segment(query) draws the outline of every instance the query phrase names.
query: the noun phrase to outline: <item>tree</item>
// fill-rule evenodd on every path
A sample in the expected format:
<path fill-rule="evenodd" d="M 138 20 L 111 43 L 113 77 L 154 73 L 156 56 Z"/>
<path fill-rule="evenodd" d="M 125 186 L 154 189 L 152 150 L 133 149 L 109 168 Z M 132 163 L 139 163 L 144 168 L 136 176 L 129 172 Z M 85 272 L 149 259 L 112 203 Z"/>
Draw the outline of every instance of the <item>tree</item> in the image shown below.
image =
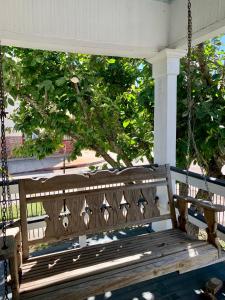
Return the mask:
<path fill-rule="evenodd" d="M 17 129 L 23 132 L 27 138 L 25 145 L 16 154 L 21 155 L 43 157 L 54 152 L 61 144 L 64 135 L 70 136 L 74 142 L 73 158 L 80 154 L 81 149 L 87 148 L 95 150 L 97 154 L 102 156 L 111 166 L 115 167 L 123 165 L 131 166 L 134 158 L 146 156 L 152 163 L 153 129 L 153 91 L 154 85 L 151 75 L 151 66 L 144 60 L 111 57 L 80 55 L 34 50 L 7 48 L 4 67 L 6 76 L 5 81 L 8 94 L 8 100 L 11 104 L 17 98 L 20 103 L 20 107 L 13 117 Z M 200 162 L 192 147 L 191 160 L 203 164 L 209 176 L 221 177 L 221 168 L 225 163 L 225 75 L 224 56 L 225 52 L 220 39 L 216 38 L 194 48 L 192 58 L 192 71 L 193 121 L 192 125 L 196 144 L 201 156 Z M 187 138 L 187 87 L 186 58 L 181 61 L 181 73 L 178 78 L 178 111 L 177 134 L 177 165 L 182 168 L 186 166 Z M 110 155 L 110 151 L 117 154 L 117 161 Z M 36 140 L 32 140 L 32 132 L 39 136 Z"/>
<path fill-rule="evenodd" d="M 111 166 L 116 167 L 123 165 L 131 166 L 134 158 L 146 156 L 151 162 L 152 158 L 151 153 L 153 138 L 152 132 L 153 83 L 150 79 L 151 69 L 150 65 L 140 60 L 99 56 L 93 56 L 13 48 L 6 48 L 4 69 L 6 76 L 5 83 L 8 94 L 8 101 L 11 105 L 15 100 L 19 101 L 20 106 L 13 116 L 16 130 L 23 132 L 26 136 L 26 141 L 22 148 L 16 150 L 17 155 L 43 157 L 52 153 L 60 147 L 64 136 L 70 136 L 74 143 L 72 158 L 80 154 L 82 149 L 87 148 L 94 150 L 97 154 L 102 156 Z M 117 154 L 116 160 L 110 155 L 110 151 Z M 31 139 L 34 132 L 38 138 Z"/>
<path fill-rule="evenodd" d="M 225 52 L 222 46 L 220 37 L 216 39 L 202 43 L 195 47 L 192 56 L 192 99 L 193 103 L 192 108 L 192 116 L 193 114 L 192 127 L 196 143 L 201 159 L 198 158 L 192 146 L 191 160 L 197 162 L 203 166 L 209 176 L 213 176 L 219 178 L 223 177 L 221 170 L 222 166 L 225 165 L 225 60 Z M 182 68 L 178 83 L 178 115 L 177 138 L 177 162 L 179 166 L 186 166 L 186 156 L 182 153 L 186 153 L 187 145 L 187 92 L 186 59 L 182 59 Z"/>

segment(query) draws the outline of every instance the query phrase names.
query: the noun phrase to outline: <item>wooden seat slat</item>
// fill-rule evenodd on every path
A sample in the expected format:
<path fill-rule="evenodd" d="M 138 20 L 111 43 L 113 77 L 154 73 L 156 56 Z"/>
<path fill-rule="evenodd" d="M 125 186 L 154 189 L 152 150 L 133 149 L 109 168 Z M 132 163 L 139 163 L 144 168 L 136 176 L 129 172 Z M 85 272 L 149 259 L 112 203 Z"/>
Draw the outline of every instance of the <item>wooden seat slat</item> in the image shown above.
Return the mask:
<path fill-rule="evenodd" d="M 46 271 L 48 274 L 48 280 L 51 280 L 51 276 L 54 276 L 60 274 L 64 274 L 64 272 L 68 272 L 73 271 L 76 267 L 79 271 L 73 273 L 78 277 L 84 275 L 82 270 L 87 267 L 91 266 L 94 268 L 90 268 L 90 273 L 101 267 L 101 262 L 111 262 L 111 261 L 110 257 L 102 257 L 102 258 L 90 260 L 82 265 L 82 260 L 79 265 L 72 262 L 68 264 L 63 263 L 59 265 L 52 269 L 49 269 L 48 267 L 41 269 L 43 270 L 38 270 L 34 273 L 29 276 L 29 273 L 23 280 L 23 284 L 31 282 L 32 279 L 35 282 L 40 279 L 46 276 Z M 173 253 L 175 254 L 180 251 L 186 250 L 192 248 L 193 244 L 190 243 L 188 244 L 182 241 L 178 241 L 174 244 L 167 245 L 167 247 L 164 251 L 157 253 L 152 253 L 151 256 L 160 256 L 164 255 L 168 253 Z M 117 259 L 120 266 L 125 262 L 126 264 L 125 258 L 129 260 L 124 254 L 119 253 L 113 257 L 114 260 Z M 202 241 L 194 244 L 195 247 L 205 245 Z M 145 254 L 141 254 L 145 251 L 140 249 L 140 256 L 143 255 L 143 258 L 139 258 L 142 260 L 145 260 Z M 129 256 L 135 256 L 137 251 L 130 251 Z M 109 267 L 112 269 L 114 268 L 114 264 L 110 263 Z M 67 276 L 63 277 L 63 281 L 68 281 Z M 176 251 L 174 250 L 174 246 L 176 246 Z M 116 263 L 115 268 L 119 265 Z M 85 269 L 85 276 L 86 274 L 87 269 Z M 53 281 L 55 285 L 55 280 L 53 280 Z"/>
<path fill-rule="evenodd" d="M 104 244 L 100 250 L 101 251 L 91 251 L 88 255 L 78 254 L 76 252 L 68 258 L 66 254 L 59 260 L 50 260 L 44 263 L 42 262 L 36 264 L 31 267 L 25 269 L 23 266 L 23 284 L 27 281 L 35 280 L 41 277 L 46 276 L 46 271 L 49 276 L 62 272 L 62 270 L 67 271 L 101 263 L 102 261 L 106 262 L 111 260 L 120 258 L 127 257 L 128 253 L 132 255 L 143 252 L 149 251 L 153 251 L 159 247 L 160 252 L 160 256 L 163 253 L 169 253 L 178 251 L 180 247 L 186 248 L 187 245 L 191 247 L 192 242 L 188 243 L 188 240 L 175 238 L 170 241 L 158 240 L 153 243 L 149 244 L 149 240 L 146 239 L 146 244 L 138 245 L 135 243 L 129 247 L 121 247 L 121 243 L 117 243 L 118 247 L 114 246 L 116 247 L 109 249 Z M 194 245 L 202 245 L 206 243 L 203 241 L 195 241 Z M 176 244 L 176 251 L 174 249 Z"/>
<path fill-rule="evenodd" d="M 55 284 L 46 288 L 39 286 L 39 291 L 37 286 L 32 286 L 33 282 L 26 286 L 27 290 L 21 288 L 21 299 L 32 299 L 36 300 L 43 299 L 48 300 L 53 299 L 53 295 L 57 295 L 57 300 L 65 299 L 69 299 L 69 298 L 78 300 L 85 299 L 89 296 L 120 288 L 128 285 L 146 280 L 175 271 L 182 271 L 188 264 L 190 268 L 197 265 L 201 266 L 202 264 L 206 264 L 216 260 L 218 256 L 217 250 L 213 246 L 206 244 L 193 246 L 189 249 L 178 251 L 175 256 L 174 253 L 162 256 L 156 256 L 149 259 L 137 261 L 135 263 L 127 264 L 114 269 L 106 270 L 105 271 L 101 269 L 89 276 L 87 275 L 82 278 L 68 281 L 67 283 Z M 30 287 L 30 292 L 28 291 Z"/>
<path fill-rule="evenodd" d="M 94 251 L 97 251 L 101 249 L 103 245 L 108 248 L 106 249 L 112 250 L 115 246 L 113 243 L 116 241 L 114 240 L 111 241 L 106 243 L 104 243 L 88 246 L 83 248 L 73 249 L 66 250 L 54 253 L 47 254 L 29 258 L 24 264 L 23 267 L 24 268 L 31 266 L 37 262 L 41 261 L 41 262 L 45 263 L 45 261 L 54 260 L 59 258 L 62 256 L 70 257 L 68 256 L 73 255 L 75 251 L 78 255 L 81 253 L 84 255 L 88 255 Z M 148 233 L 136 236 L 128 237 L 119 240 L 121 246 L 126 246 L 127 249 L 131 244 L 133 248 L 133 245 L 138 243 L 138 245 L 144 243 L 148 242 L 148 241 L 152 243 L 156 242 L 159 240 L 163 240 L 172 238 L 173 239 L 176 237 L 180 239 L 182 239 L 186 240 L 187 238 L 186 234 L 176 229 L 169 229 L 164 231 L 158 232 L 151 232 L 151 234 Z"/>
<path fill-rule="evenodd" d="M 53 284 L 59 283 L 62 281 L 70 280 L 73 278 L 79 278 L 83 276 L 87 276 L 88 274 L 105 271 L 107 269 L 121 268 L 121 266 L 126 265 L 134 264 L 138 262 L 151 260 L 157 257 L 161 257 L 172 253 L 176 254 L 180 251 L 188 251 L 191 249 L 207 245 L 206 241 L 198 241 L 200 240 L 193 241 L 186 236 L 185 240 L 184 235 L 181 231 L 179 236 L 179 230 L 173 230 L 178 234 L 166 236 L 165 232 L 159 232 L 154 235 L 154 239 L 149 239 L 151 234 L 143 236 L 146 242 L 140 245 L 134 238 L 128 247 L 124 243 L 124 247 L 121 248 L 121 241 L 110 243 L 114 246 L 107 249 L 107 244 L 103 244 L 99 249 L 99 247 L 95 250 L 90 248 L 92 256 L 87 259 L 87 257 L 81 255 L 80 259 L 73 264 L 72 258 L 70 262 L 66 259 L 66 263 L 62 262 L 62 265 L 57 266 L 57 262 L 55 268 L 48 269 L 48 261 L 38 269 L 38 263 L 30 268 L 26 270 L 21 287 L 21 291 L 47 286 Z M 104 246 L 106 251 L 100 252 L 102 255 L 97 256 L 100 250 L 104 248 Z M 159 239 L 161 234 L 164 239 Z M 75 259 L 78 257 L 75 254 Z"/>

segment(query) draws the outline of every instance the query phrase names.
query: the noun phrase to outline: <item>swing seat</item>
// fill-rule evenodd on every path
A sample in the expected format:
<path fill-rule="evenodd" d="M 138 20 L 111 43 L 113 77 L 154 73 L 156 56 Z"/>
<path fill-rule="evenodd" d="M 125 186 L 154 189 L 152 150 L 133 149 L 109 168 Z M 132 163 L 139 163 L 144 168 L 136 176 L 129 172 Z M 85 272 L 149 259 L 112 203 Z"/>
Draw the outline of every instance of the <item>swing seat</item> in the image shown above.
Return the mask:
<path fill-rule="evenodd" d="M 22 267 L 23 272 L 22 281 L 20 288 L 20 295 L 21 299 L 47 300 L 58 299 L 85 299 L 89 296 L 97 295 L 159 276 L 177 271 L 184 272 L 210 264 L 218 260 L 218 250 L 213 246 L 204 241 L 193 240 L 180 230 L 176 229 L 166 230 L 166 231 L 148 234 L 141 236 L 127 238 L 122 241 L 117 241 L 106 244 L 88 247 L 80 250 L 67 251 L 51 255 L 46 255 L 28 260 Z"/>
<path fill-rule="evenodd" d="M 172 192 L 170 170 L 169 165 L 127 168 L 121 171 L 102 171 L 80 175 L 62 175 L 47 179 L 34 180 L 30 179 L 24 179 L 19 182 L 20 200 L 21 227 L 17 232 L 15 239 L 18 251 L 17 255 L 12 250 L 11 260 L 14 266 L 11 270 L 13 295 L 14 299 L 32 299 L 36 300 L 53 299 L 83 299 L 110 291 L 176 271 L 182 273 L 224 260 L 224 254 L 220 248 L 216 234 L 217 225 L 216 220 L 217 212 L 225 210 L 224 206 L 214 205 L 188 197 L 173 196 Z M 111 232 L 117 229 L 137 226 L 171 219 L 172 228 L 165 231 L 148 233 L 100 244 L 33 257 L 29 257 L 29 246 L 42 243 L 48 243 L 68 239 L 86 234 L 96 234 L 104 232 Z M 199 240 L 187 234 L 188 203 L 195 203 L 203 209 L 205 220 L 208 226 L 207 233 L 207 240 Z M 41 203 L 46 214 L 44 234 L 37 238 L 30 234 L 26 211 L 28 203 Z M 162 214 L 159 208 L 160 201 L 169 201 L 169 209 L 170 213 Z M 157 199 L 157 187 L 165 190 L 165 199 Z M 16 267 L 21 270 L 20 285 L 18 282 Z M 22 250 L 19 250 L 21 232 Z M 22 256 L 22 264 L 20 260 L 20 252 Z"/>

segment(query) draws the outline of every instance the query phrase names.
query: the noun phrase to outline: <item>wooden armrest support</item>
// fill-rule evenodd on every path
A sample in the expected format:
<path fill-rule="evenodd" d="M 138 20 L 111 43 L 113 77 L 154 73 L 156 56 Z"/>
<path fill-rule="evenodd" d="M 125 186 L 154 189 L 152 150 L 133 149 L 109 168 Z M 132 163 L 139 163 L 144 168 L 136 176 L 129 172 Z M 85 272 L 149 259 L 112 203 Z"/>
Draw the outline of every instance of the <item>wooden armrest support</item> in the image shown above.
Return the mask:
<path fill-rule="evenodd" d="M 11 238 L 8 238 L 7 236 L 6 242 L 7 248 L 5 249 L 1 248 L 3 247 L 3 239 L 4 238 L 0 237 L 0 260 L 8 259 L 13 256 L 14 256 L 14 249 L 16 248 L 16 244 L 15 239 Z"/>
<path fill-rule="evenodd" d="M 180 201 L 182 200 L 197 206 L 198 207 L 204 208 L 209 210 L 212 211 L 217 212 L 221 212 L 225 211 L 225 206 L 223 205 L 213 204 L 209 201 L 202 199 L 196 199 L 192 197 L 188 196 L 186 197 L 178 195 L 174 195 L 174 199 L 178 200 L 176 201 Z"/>
<path fill-rule="evenodd" d="M 13 237 L 15 238 L 20 232 L 20 228 L 18 227 L 9 227 L 6 229 L 6 233 L 7 237 Z M 2 237 L 2 233 L 1 231 L 0 238 Z"/>
<path fill-rule="evenodd" d="M 174 198 L 177 199 L 177 206 L 180 214 L 178 218 L 179 222 L 179 228 L 184 231 L 186 231 L 186 227 L 188 216 L 188 203 L 191 203 L 199 207 L 203 208 L 204 216 L 206 222 L 208 227 L 206 229 L 208 237 L 207 239 L 209 243 L 214 245 L 218 250 L 219 256 L 221 255 L 221 249 L 218 237 L 217 236 L 217 213 L 223 211 L 225 211 L 225 206 L 221 205 L 212 204 L 210 201 L 201 200 L 190 197 L 183 197 L 178 195 L 174 195 Z"/>
<path fill-rule="evenodd" d="M 7 228 L 6 234 L 6 244 L 7 248 L 6 249 L 2 249 L 3 245 L 3 237 L 1 233 L 0 238 L 0 260 L 5 260 L 6 258 L 9 262 L 9 270 L 11 277 L 11 282 L 10 282 L 12 290 L 13 295 L 13 299 L 19 299 L 19 285 L 20 277 L 21 269 L 20 271 L 21 261 L 21 240 L 20 231 L 19 227 L 15 227 L 13 228 Z"/>

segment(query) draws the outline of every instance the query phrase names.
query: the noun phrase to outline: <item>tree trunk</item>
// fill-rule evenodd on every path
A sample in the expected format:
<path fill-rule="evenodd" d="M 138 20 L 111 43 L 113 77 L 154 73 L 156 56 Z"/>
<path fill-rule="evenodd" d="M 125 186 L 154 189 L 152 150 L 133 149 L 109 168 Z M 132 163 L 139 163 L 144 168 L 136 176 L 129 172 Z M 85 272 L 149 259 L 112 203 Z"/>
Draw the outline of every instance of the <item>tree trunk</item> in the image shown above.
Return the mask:
<path fill-rule="evenodd" d="M 118 154 L 121 158 L 127 167 L 132 167 L 133 165 L 131 161 L 126 157 L 122 149 L 113 141 L 108 141 L 112 148 L 112 151 Z"/>
<path fill-rule="evenodd" d="M 113 168 L 116 168 L 120 167 L 119 163 L 116 162 L 108 153 L 101 149 L 97 146 L 92 146 L 94 147 L 90 147 L 95 151 L 96 151 L 97 154 L 103 157 L 105 161 L 109 163 Z"/>
<path fill-rule="evenodd" d="M 207 174 L 208 176 L 220 179 L 224 179 L 224 175 L 222 174 L 221 170 L 223 166 L 223 162 L 220 162 L 219 159 L 219 154 L 216 160 L 215 157 L 209 161 L 208 166 Z"/>

